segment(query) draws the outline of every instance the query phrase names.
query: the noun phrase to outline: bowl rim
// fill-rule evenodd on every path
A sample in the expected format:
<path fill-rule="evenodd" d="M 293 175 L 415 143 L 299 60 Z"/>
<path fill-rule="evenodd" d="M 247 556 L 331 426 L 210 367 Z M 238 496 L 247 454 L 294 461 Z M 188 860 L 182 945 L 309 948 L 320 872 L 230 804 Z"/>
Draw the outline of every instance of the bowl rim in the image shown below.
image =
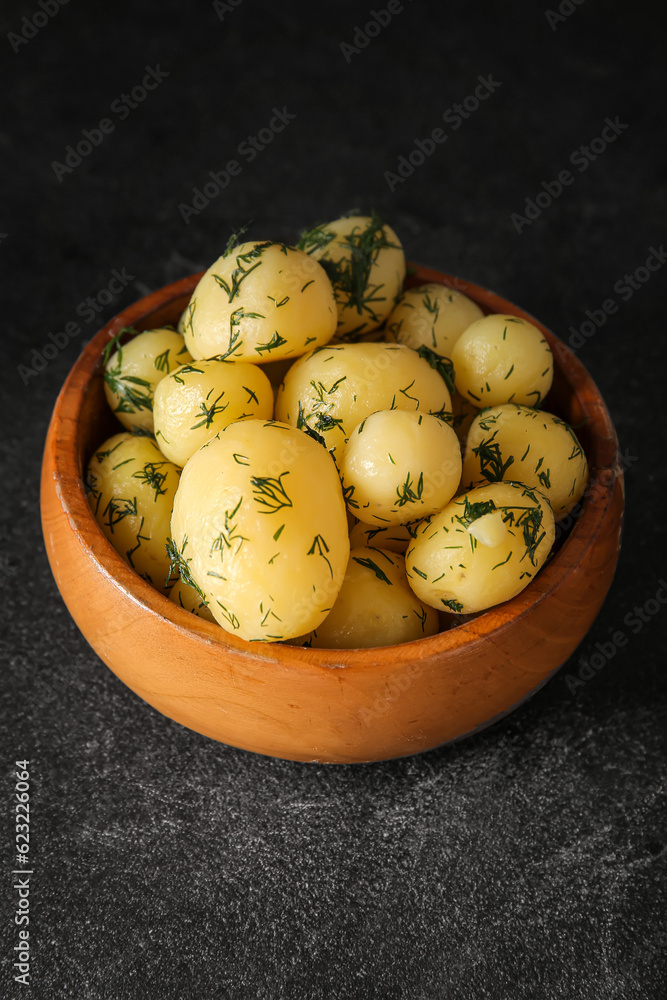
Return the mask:
<path fill-rule="evenodd" d="M 182 632 L 218 646 L 222 657 L 231 652 L 277 664 L 305 663 L 312 667 L 373 669 L 388 661 L 408 663 L 438 655 L 466 644 L 487 641 L 492 632 L 500 636 L 552 592 L 575 568 L 593 544 L 605 520 L 616 480 L 622 477 L 616 433 L 597 385 L 576 355 L 534 316 L 493 292 L 472 282 L 408 262 L 409 286 L 434 282 L 464 293 L 488 312 L 507 313 L 530 321 L 544 334 L 554 354 L 554 363 L 560 368 L 587 418 L 591 434 L 588 484 L 567 538 L 527 587 L 516 597 L 435 635 L 396 645 L 345 649 L 323 649 L 244 640 L 176 605 L 132 570 L 101 531 L 88 504 L 83 481 L 79 437 L 81 413 L 88 385 L 101 371 L 103 349 L 122 328 L 152 329 L 151 316 L 165 311 L 190 295 L 204 272 L 188 276 L 148 294 L 126 308 L 104 325 L 83 349 L 63 385 L 56 402 L 51 422 L 56 434 L 53 458 L 57 493 L 65 515 L 98 568 L 126 597 Z"/>

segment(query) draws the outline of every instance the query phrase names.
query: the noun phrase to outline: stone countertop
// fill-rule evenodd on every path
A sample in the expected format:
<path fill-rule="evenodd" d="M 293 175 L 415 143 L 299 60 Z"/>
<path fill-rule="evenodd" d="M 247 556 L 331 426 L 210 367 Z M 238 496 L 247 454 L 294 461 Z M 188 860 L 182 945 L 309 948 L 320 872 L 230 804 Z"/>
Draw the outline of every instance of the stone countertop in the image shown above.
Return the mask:
<path fill-rule="evenodd" d="M 297 5 L 238 0 L 228 2 L 91 5 L 44 0 L 6 5 L 2 13 L 4 110 L 0 141 L 6 176 L 0 243 L 7 295 L 2 340 L 4 362 L 0 579 L 2 590 L 4 801 L 13 809 L 13 760 L 30 758 L 31 796 L 30 989 L 12 981 L 15 893 L 11 888 L 13 827 L 6 823 L 0 995 L 15 998 L 336 998 L 654 1000 L 667 995 L 665 912 L 665 703 L 664 424 L 658 413 L 664 385 L 664 334 L 658 319 L 665 235 L 664 152 L 659 148 L 660 14 L 647 4 L 464 4 Z M 414 758 L 363 766 L 304 765 L 269 759 L 213 743 L 162 717 L 127 690 L 90 650 L 58 596 L 44 552 L 38 514 L 39 465 L 54 398 L 80 349 L 104 321 L 148 291 L 206 266 L 219 254 L 231 230 L 251 220 L 251 236 L 294 240 L 301 229 L 355 207 L 376 208 L 400 234 L 410 258 L 496 290 L 534 314 L 574 347 L 601 389 L 617 426 L 626 471 L 627 513 L 619 570 L 601 615 L 572 659 L 529 703 L 473 739 Z"/>

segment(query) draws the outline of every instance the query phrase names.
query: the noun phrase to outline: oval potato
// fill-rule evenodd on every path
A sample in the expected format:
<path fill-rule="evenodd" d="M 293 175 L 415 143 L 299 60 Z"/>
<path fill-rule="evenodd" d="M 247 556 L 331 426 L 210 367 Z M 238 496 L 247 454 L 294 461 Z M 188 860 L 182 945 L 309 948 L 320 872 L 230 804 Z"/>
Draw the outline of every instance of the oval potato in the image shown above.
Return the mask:
<path fill-rule="evenodd" d="M 349 552 L 346 510 L 337 471 L 328 452 L 302 432 L 278 422 L 249 419 L 232 424 L 196 452 L 184 468 L 174 504 L 171 533 L 183 578 L 191 577 L 207 598 L 212 614 L 223 628 L 246 640 L 273 641 L 294 638 L 318 626 L 333 605 L 342 584 Z"/>
<path fill-rule="evenodd" d="M 421 522 L 405 556 L 408 580 L 419 599 L 435 608 L 466 614 L 485 610 L 510 599 L 522 591 L 536 575 L 550 552 L 555 536 L 554 518 L 550 503 L 541 493 L 519 483 L 499 482 L 473 489 L 451 501 L 442 511 Z"/>
<path fill-rule="evenodd" d="M 295 362 L 285 377 L 276 398 L 276 418 L 306 430 L 323 443 L 338 460 L 354 428 L 374 411 L 391 409 L 416 410 L 433 414 L 450 414 L 451 398 L 445 382 L 435 369 L 414 351 L 404 345 L 379 343 L 357 343 L 326 347 L 312 352 Z"/>
<path fill-rule="evenodd" d="M 298 246 L 323 264 L 330 278 L 335 292 L 337 307 L 337 338 L 354 340 L 380 326 L 394 307 L 396 298 L 401 292 L 406 271 L 405 255 L 396 233 L 374 214 L 370 216 L 353 215 L 340 218 L 303 234 Z"/>
<path fill-rule="evenodd" d="M 450 358 L 452 348 L 465 329 L 484 315 L 480 307 L 465 295 L 445 285 L 434 283 L 428 283 L 405 290 L 398 300 L 386 323 L 386 334 L 387 340 L 403 343 L 415 350 L 424 345 L 442 356 Z"/>
<path fill-rule="evenodd" d="M 180 470 L 163 456 L 153 439 L 125 432 L 113 436 L 98 448 L 89 462 L 85 479 L 85 486 L 89 504 L 102 531 L 119 553 L 137 573 L 159 590 L 166 590 L 170 584 L 170 558 L 167 551 L 173 502 L 179 481 Z"/>
<path fill-rule="evenodd" d="M 420 602 L 407 583 L 404 559 L 401 554 L 376 547 L 358 547 L 352 549 L 344 581 L 334 606 L 321 625 L 299 643 L 317 648 L 365 648 L 390 645 L 412 641 L 433 635 L 439 631 L 438 612 Z"/>
<path fill-rule="evenodd" d="M 547 412 L 513 404 L 503 404 L 484 411 L 475 418 L 468 432 L 463 469 L 463 481 L 465 488 L 481 481 L 515 480 L 538 488 L 551 502 L 556 521 L 565 516 L 581 499 L 588 479 L 588 464 L 582 448 L 572 428 L 559 418 Z"/>
<path fill-rule="evenodd" d="M 551 386 L 553 375 L 553 357 L 550 347 L 540 330 L 526 320 L 503 314 L 491 314 L 473 323 L 463 332 L 454 345 L 451 356 L 455 371 L 456 390 L 479 408 L 513 402 L 535 407 L 541 403 Z"/>
<path fill-rule="evenodd" d="M 269 242 L 247 242 L 230 248 L 210 266 L 198 284 L 187 308 L 183 326 L 185 341 L 192 356 L 197 360 L 218 357 L 223 360 L 242 361 L 254 364 L 302 355 L 310 349 L 327 343 L 335 333 L 337 317 L 333 288 L 323 268 L 310 256 L 285 244 Z"/>
<path fill-rule="evenodd" d="M 107 402 L 122 425 L 129 430 L 137 428 L 153 433 L 153 405 L 155 389 L 159 383 L 169 372 L 192 359 L 186 347 L 183 336 L 167 327 L 141 332 L 122 345 L 116 340 L 116 349 L 105 362 L 104 387 Z M 114 341 L 107 348 L 108 354 Z"/>
<path fill-rule="evenodd" d="M 182 467 L 199 447 L 231 423 L 246 418 L 270 419 L 273 414 L 273 393 L 271 385 L 263 371 L 254 365 L 209 359 L 195 362 L 179 367 L 162 380 L 156 388 L 153 411 L 156 440 L 162 452 L 169 460 Z"/>
<path fill-rule="evenodd" d="M 440 418 L 424 413 L 396 409 L 377 411 L 364 419 L 352 433 L 341 459 L 340 468 L 346 501 L 358 517 L 371 524 L 398 524 L 428 516 L 444 507 L 459 489 L 462 468 L 460 444 L 454 430 Z"/>

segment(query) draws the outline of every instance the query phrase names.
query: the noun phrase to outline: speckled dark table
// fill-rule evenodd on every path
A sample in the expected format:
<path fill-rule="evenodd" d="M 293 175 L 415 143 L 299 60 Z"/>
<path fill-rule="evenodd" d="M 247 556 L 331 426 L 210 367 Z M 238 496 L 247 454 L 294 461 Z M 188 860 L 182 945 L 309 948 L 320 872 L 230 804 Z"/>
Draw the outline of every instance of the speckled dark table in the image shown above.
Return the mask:
<path fill-rule="evenodd" d="M 105 5 L 7 2 L 2 11 L 2 117 L 0 157 L 5 174 L 0 246 L 7 301 L 2 314 L 2 503 L 0 507 L 3 673 L 1 997 L 58 998 L 471 998 L 659 1000 L 667 994 L 665 910 L 665 585 L 664 336 L 660 315 L 665 271 L 653 270 L 667 237 L 659 71 L 662 60 L 658 4 L 563 3 L 549 11 L 535 4 L 403 3 L 358 4 L 178 3 Z M 627 472 L 627 521 L 617 577 L 598 621 L 571 661 L 531 702 L 482 735 L 420 757 L 372 766 L 326 767 L 280 762 L 217 745 L 161 717 L 122 686 L 85 644 L 59 598 L 43 551 L 38 514 L 38 466 L 50 409 L 79 348 L 106 319 L 147 291 L 210 263 L 233 228 L 253 218 L 252 236 L 293 240 L 301 227 L 356 206 L 378 208 L 401 234 L 410 257 L 493 288 L 531 311 L 573 344 L 599 384 L 616 422 Z M 30 986 L 12 980 L 16 926 L 13 761 L 31 759 Z"/>

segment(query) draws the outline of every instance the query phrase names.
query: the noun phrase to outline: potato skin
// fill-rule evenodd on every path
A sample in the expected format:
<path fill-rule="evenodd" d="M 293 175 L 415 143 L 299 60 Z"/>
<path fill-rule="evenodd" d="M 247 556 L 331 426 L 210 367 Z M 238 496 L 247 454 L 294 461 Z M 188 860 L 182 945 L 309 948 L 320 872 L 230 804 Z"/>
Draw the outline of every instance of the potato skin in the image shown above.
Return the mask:
<path fill-rule="evenodd" d="M 278 392 L 276 403 L 276 418 L 300 428 L 306 428 L 339 460 L 351 433 L 364 419 L 377 410 L 419 410 L 426 413 L 450 413 L 451 398 L 444 380 L 431 366 L 414 351 L 404 345 L 377 343 L 354 343 L 322 348 L 305 355 L 290 368 Z"/>
<path fill-rule="evenodd" d="M 159 590 L 165 591 L 170 585 L 170 561 L 167 551 L 172 508 L 181 471 L 163 456 L 153 439 L 125 432 L 115 435 L 100 445 L 89 462 L 85 482 L 88 501 L 100 527 L 113 546 L 137 573 Z"/>
<path fill-rule="evenodd" d="M 507 314 L 491 314 L 471 324 L 460 336 L 452 348 L 451 359 L 454 365 L 456 390 L 480 409 L 509 402 L 535 407 L 541 403 L 551 386 L 553 375 L 553 357 L 550 347 L 540 331 L 528 321 Z"/>
<path fill-rule="evenodd" d="M 497 482 L 470 490 L 455 499 L 440 512 L 421 522 L 405 556 L 408 582 L 421 601 L 441 610 L 466 614 L 482 611 L 511 599 L 527 586 L 544 563 L 553 545 L 555 530 L 553 513 L 549 501 L 538 491 L 516 482 Z M 485 534 L 496 535 L 488 545 L 479 540 L 485 517 L 491 521 Z"/>
<path fill-rule="evenodd" d="M 206 596 L 212 613 L 223 628 L 246 640 L 277 641 L 301 635 L 320 624 L 333 605 L 342 584 L 349 552 L 346 511 L 339 479 L 330 454 L 301 431 L 277 422 L 249 419 L 233 423 L 195 453 L 184 468 L 172 515 L 172 538 L 181 564 Z"/>
<path fill-rule="evenodd" d="M 366 418 L 353 431 L 340 461 L 340 468 L 346 501 L 353 511 L 366 522 L 379 525 L 398 524 L 428 516 L 444 507 L 458 490 L 461 477 L 461 455 L 459 442 L 453 429 L 440 418 L 422 412 L 397 410 L 377 411 Z"/>
<path fill-rule="evenodd" d="M 167 374 L 177 367 L 192 360 L 182 335 L 168 328 L 158 328 L 140 333 L 124 344 L 119 344 L 105 364 L 104 389 L 108 404 L 122 425 L 129 430 L 140 429 L 153 433 L 153 404 L 156 387 Z"/>
<path fill-rule="evenodd" d="M 559 418 L 547 412 L 513 404 L 503 404 L 484 411 L 475 418 L 468 432 L 463 469 L 463 482 L 466 487 L 482 481 L 516 480 L 539 489 L 550 501 L 557 521 L 564 517 L 581 499 L 588 479 L 588 464 L 582 448 L 572 428 Z"/>
<path fill-rule="evenodd" d="M 231 423 L 244 418 L 270 419 L 273 414 L 273 392 L 268 379 L 259 366 L 208 359 L 181 366 L 164 378 L 156 388 L 153 411 L 156 440 L 162 452 L 169 460 L 182 467 L 199 447 Z"/>
<path fill-rule="evenodd" d="M 424 345 L 442 356 L 450 358 L 452 348 L 465 329 L 484 315 L 479 306 L 462 293 L 438 283 L 428 283 L 408 289 L 402 293 L 386 322 L 386 340 L 405 344 L 415 350 Z"/>
<path fill-rule="evenodd" d="M 215 357 L 254 364 L 300 356 L 310 349 L 327 343 L 335 333 L 337 312 L 333 289 L 324 269 L 311 257 L 301 251 L 283 244 L 268 242 L 248 242 L 232 247 L 210 266 L 195 289 L 182 322 L 185 341 L 193 358 L 199 360 Z"/>
<path fill-rule="evenodd" d="M 299 247 L 323 264 L 332 282 L 335 291 L 338 317 L 336 336 L 342 340 L 354 341 L 380 326 L 393 309 L 396 298 L 401 292 L 406 271 L 405 257 L 399 238 L 393 230 L 376 216 L 351 215 L 317 227 L 300 238 Z"/>
<path fill-rule="evenodd" d="M 380 548 L 370 547 L 352 548 L 344 581 L 334 606 L 320 626 L 300 643 L 315 648 L 365 648 L 391 645 L 416 640 L 435 634 L 439 628 L 438 612 L 420 602 L 407 584 L 404 559 L 401 554 Z"/>

